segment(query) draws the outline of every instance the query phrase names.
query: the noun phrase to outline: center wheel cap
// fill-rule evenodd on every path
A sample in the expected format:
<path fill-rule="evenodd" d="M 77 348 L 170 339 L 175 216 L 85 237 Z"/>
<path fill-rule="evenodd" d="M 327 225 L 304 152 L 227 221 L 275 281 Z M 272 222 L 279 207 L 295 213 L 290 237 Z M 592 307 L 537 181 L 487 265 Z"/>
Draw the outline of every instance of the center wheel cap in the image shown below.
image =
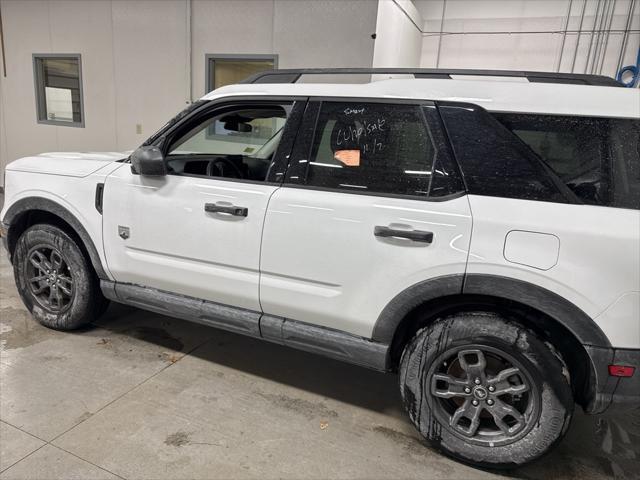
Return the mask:
<path fill-rule="evenodd" d="M 488 394 L 487 390 L 484 387 L 480 386 L 476 386 L 473 390 L 473 394 L 476 399 L 483 400 L 487 398 Z"/>

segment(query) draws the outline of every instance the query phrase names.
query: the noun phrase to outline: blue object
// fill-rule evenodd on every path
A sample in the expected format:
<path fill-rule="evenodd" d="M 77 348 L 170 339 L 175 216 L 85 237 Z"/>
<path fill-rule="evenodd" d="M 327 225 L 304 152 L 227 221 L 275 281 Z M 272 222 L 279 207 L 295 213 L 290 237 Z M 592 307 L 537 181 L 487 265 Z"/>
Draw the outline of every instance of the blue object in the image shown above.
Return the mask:
<path fill-rule="evenodd" d="M 640 49 L 639 47 L 636 65 L 631 65 L 622 67 L 619 71 L 617 75 L 617 80 L 622 83 L 625 87 L 632 88 L 637 84 L 640 79 Z M 629 82 L 624 82 L 623 77 L 626 72 L 631 72 L 632 76 Z"/>

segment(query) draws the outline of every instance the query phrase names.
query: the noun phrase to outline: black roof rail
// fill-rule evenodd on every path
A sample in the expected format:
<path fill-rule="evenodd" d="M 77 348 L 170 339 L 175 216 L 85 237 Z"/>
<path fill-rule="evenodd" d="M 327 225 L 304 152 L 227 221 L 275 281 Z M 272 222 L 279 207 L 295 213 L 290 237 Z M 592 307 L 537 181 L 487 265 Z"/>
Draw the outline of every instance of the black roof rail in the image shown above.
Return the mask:
<path fill-rule="evenodd" d="M 412 75 L 416 78 L 451 79 L 452 75 L 512 77 L 526 78 L 529 82 L 538 83 L 554 83 L 620 87 L 625 86 L 613 78 L 601 75 L 548 72 L 500 70 L 446 69 L 440 69 L 426 68 L 422 69 L 406 68 L 306 68 L 304 69 L 287 69 L 263 71 L 249 77 L 240 82 L 244 84 L 269 83 L 295 83 L 304 75 L 323 75 L 327 74 L 342 75 L 369 74 L 405 74 Z"/>

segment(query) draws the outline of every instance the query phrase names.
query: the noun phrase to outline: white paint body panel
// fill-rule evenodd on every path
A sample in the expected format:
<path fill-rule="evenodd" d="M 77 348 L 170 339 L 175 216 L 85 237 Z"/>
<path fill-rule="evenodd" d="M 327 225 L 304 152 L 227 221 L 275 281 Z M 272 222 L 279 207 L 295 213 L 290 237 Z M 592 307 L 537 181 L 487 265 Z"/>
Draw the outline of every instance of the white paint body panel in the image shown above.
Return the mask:
<path fill-rule="evenodd" d="M 106 273 L 110 275 L 102 246 L 102 217 L 95 207 L 95 198 L 96 184 L 104 182 L 110 172 L 122 165 L 121 163 L 110 162 L 105 164 L 98 170 L 81 178 L 80 175 L 55 175 L 43 173 L 34 173 L 16 170 L 12 168 L 6 168 L 5 202 L 0 217 L 4 218 L 6 211 L 15 203 L 25 198 L 34 197 L 40 197 L 53 201 L 68 210 L 82 225 L 92 239 Z M 76 161 L 80 171 L 82 161 Z"/>
<path fill-rule="evenodd" d="M 229 96 L 274 95 L 322 96 L 333 97 L 366 97 L 392 99 L 413 99 L 467 102 L 479 105 L 491 111 L 537 113 L 626 118 L 640 118 L 640 90 L 628 88 L 504 81 L 429 79 L 392 79 L 363 84 L 240 84 L 227 86 L 217 89 L 201 98 L 212 99 Z"/>
<path fill-rule="evenodd" d="M 77 177 L 84 177 L 93 173 L 108 164 L 127 157 L 126 153 L 111 152 L 97 153 L 63 152 L 53 152 L 30 157 L 25 157 L 12 162 L 7 166 L 6 171 L 10 171 L 31 172 L 41 174 L 70 176 Z"/>
<path fill-rule="evenodd" d="M 187 176 L 145 177 L 131 173 L 130 165 L 125 164 L 106 180 L 104 195 L 104 245 L 109 267 L 116 281 L 136 284 L 253 310 L 260 311 L 258 296 L 260 242 L 266 207 L 270 196 L 277 187 Z M 204 212 L 205 203 L 225 202 L 248 208 L 248 217 L 237 217 Z M 130 227 L 130 238 L 124 240 L 118 236 L 118 226 Z"/>
<path fill-rule="evenodd" d="M 370 337 L 379 314 L 398 293 L 424 280 L 444 275 L 464 273 L 471 230 L 469 205 L 466 197 L 440 202 L 434 202 L 291 188 L 284 187 L 275 192 L 269 205 L 263 238 L 260 297 L 263 310 L 268 313 L 340 330 L 365 337 Z M 428 244 L 402 239 L 381 239 L 373 234 L 376 225 L 401 227 L 433 232 L 433 242 Z"/>
<path fill-rule="evenodd" d="M 623 313 L 623 305 L 632 305 L 640 299 L 635 293 L 621 305 L 604 314 L 605 310 L 623 295 L 640 291 L 640 211 L 583 205 L 562 204 L 469 195 L 474 225 L 467 272 L 505 276 L 532 283 L 554 292 L 580 308 L 597 323 L 616 348 L 640 348 L 639 308 L 634 306 Z M 535 268 L 510 262 L 505 259 L 503 248 L 507 234 L 513 230 L 525 230 L 555 235 L 559 240 L 560 246 L 557 264 L 545 271 Z M 635 328 L 624 328 L 635 324 Z"/>

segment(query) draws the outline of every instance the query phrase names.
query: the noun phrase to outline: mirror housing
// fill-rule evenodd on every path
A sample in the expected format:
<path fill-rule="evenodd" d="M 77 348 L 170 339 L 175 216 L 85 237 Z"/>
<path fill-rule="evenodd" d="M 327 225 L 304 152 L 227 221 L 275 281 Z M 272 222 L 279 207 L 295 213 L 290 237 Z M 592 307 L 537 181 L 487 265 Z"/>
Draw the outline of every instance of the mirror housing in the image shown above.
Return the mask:
<path fill-rule="evenodd" d="M 141 146 L 133 152 L 130 158 L 133 172 L 145 176 L 165 176 L 167 173 L 167 169 L 162 152 L 157 146 L 153 145 Z"/>

